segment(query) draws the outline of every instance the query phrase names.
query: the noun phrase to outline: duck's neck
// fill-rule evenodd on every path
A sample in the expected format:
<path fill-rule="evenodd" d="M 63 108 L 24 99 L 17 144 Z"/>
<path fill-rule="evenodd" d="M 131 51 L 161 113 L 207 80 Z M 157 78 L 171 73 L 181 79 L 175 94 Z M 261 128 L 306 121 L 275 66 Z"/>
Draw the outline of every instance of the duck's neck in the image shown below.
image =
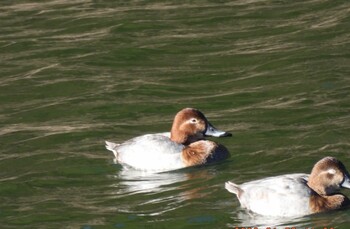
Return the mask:
<path fill-rule="evenodd" d="M 318 194 L 322 196 L 328 195 L 327 194 L 327 192 L 324 186 L 317 183 L 318 179 L 316 178 L 311 175 L 310 175 L 309 179 L 307 183 L 308 186 L 314 191 Z"/>
<path fill-rule="evenodd" d="M 176 132 L 172 130 L 171 132 L 170 139 L 174 142 L 178 143 L 179 144 L 183 144 L 187 145 L 189 144 L 188 142 L 188 138 L 186 134 L 184 133 L 182 133 Z"/>
<path fill-rule="evenodd" d="M 170 139 L 175 142 L 180 144 L 187 145 L 188 145 L 199 140 L 203 140 L 204 138 L 205 137 L 201 134 L 194 135 L 190 133 L 183 131 L 174 131 L 172 130 L 171 132 Z"/>

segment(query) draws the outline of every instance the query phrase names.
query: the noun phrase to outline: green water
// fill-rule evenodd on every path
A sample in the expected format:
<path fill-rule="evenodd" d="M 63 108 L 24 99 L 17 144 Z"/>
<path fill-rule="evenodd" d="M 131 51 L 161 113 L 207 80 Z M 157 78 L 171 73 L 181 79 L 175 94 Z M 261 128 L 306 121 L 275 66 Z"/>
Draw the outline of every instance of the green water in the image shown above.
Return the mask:
<path fill-rule="evenodd" d="M 224 189 L 224 182 L 231 179 L 238 183 L 273 175 L 297 172 L 309 172 L 316 161 L 327 155 L 338 157 L 350 170 L 350 2 L 345 0 L 275 1 L 263 0 L 241 1 L 141 1 L 83 0 L 11 1 L 3 0 L 0 6 L 0 228 L 222 228 L 264 225 L 262 227 L 278 225 L 301 228 L 350 228 L 350 210 L 345 210 L 277 222 L 265 218 L 251 217 L 240 207 L 238 201 Z M 119 142 L 147 133 L 169 131 L 174 114 L 185 106 L 199 108 L 216 127 L 234 133 L 232 138 L 214 139 L 229 148 L 232 157 L 225 162 L 205 167 L 188 169 L 149 176 L 125 171 L 118 165 L 113 164 L 112 154 L 104 148 L 103 140 Z M 350 197 L 350 191 L 343 192 Z"/>

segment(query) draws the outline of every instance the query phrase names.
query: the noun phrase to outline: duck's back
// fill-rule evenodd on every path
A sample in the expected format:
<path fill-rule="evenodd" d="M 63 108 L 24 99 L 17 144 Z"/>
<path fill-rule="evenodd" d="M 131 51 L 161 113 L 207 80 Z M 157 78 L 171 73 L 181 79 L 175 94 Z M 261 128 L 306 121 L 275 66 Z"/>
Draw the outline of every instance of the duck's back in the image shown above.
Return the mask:
<path fill-rule="evenodd" d="M 290 174 L 288 175 L 284 175 L 262 179 L 245 183 L 239 186 L 243 191 L 239 197 L 240 202 L 242 206 L 252 211 L 262 215 L 279 216 L 296 216 L 310 214 L 309 200 L 311 193 L 311 191 L 306 184 L 307 174 Z"/>
<path fill-rule="evenodd" d="M 175 169 L 182 168 L 183 164 L 181 158 L 181 152 L 184 147 L 183 145 L 174 142 L 170 140 L 170 138 L 161 134 L 148 134 L 142 136 L 136 137 L 127 141 L 123 143 L 117 147 L 118 156 L 117 159 L 119 163 L 130 166 L 136 169 L 145 170 L 162 171 Z"/>

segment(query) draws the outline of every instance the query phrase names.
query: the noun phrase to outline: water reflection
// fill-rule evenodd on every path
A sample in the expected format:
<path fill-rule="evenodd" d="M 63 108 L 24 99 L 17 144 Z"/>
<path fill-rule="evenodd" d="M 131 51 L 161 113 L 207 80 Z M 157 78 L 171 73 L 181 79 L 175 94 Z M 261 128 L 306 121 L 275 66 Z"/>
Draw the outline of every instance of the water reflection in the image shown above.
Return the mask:
<path fill-rule="evenodd" d="M 186 176 L 182 173 L 153 173 L 144 171 L 132 170 L 127 169 L 123 168 L 119 173 L 115 175 L 115 179 L 116 178 L 121 181 L 116 185 L 121 188 L 121 193 L 137 193 L 154 192 L 158 192 L 164 190 L 165 186 L 184 181 L 186 180 Z"/>
<path fill-rule="evenodd" d="M 118 199 L 118 203 L 117 212 L 131 214 L 137 216 L 157 216 L 185 207 L 189 204 L 188 200 L 200 198 L 210 194 L 205 189 L 204 182 L 214 177 L 206 168 L 188 168 L 175 171 L 160 173 L 153 173 L 133 170 L 129 170 L 124 168 L 112 177 L 116 180 L 107 194 L 114 199 Z"/>
<path fill-rule="evenodd" d="M 311 219 L 305 219 L 309 217 L 305 217 L 297 218 L 275 217 L 261 216 L 262 215 L 255 214 L 242 209 L 241 211 L 237 211 L 237 215 L 233 218 L 234 220 L 239 222 L 240 223 L 232 224 L 227 225 L 230 227 L 242 227 L 261 228 L 265 228 L 263 229 L 269 228 L 280 229 L 291 228 L 295 227 L 296 228 L 304 228 L 308 226 L 304 223 L 306 222 L 310 220 Z"/>
<path fill-rule="evenodd" d="M 231 218 L 234 223 L 226 224 L 230 228 L 234 228 L 238 227 L 241 228 L 246 227 L 263 229 L 270 228 L 276 229 L 297 228 L 308 228 L 312 229 L 321 228 L 333 228 L 337 225 L 346 222 L 345 220 L 349 215 L 345 212 L 349 209 L 343 209 L 336 211 L 322 213 L 304 216 L 303 217 L 293 218 L 283 217 L 285 218 L 277 217 L 271 217 L 263 216 L 253 213 L 249 212 L 244 209 L 235 210 L 233 213 L 232 211 L 233 216 Z"/>
<path fill-rule="evenodd" d="M 122 168 L 117 174 L 112 177 L 117 180 L 113 185 L 114 189 L 113 194 L 122 197 L 143 193 L 154 194 L 164 193 L 160 196 L 165 199 L 168 198 L 167 193 L 169 193 L 171 197 L 182 201 L 192 199 L 204 197 L 207 193 L 201 191 L 203 190 L 202 185 L 198 184 L 214 177 L 205 168 L 197 170 L 198 169 L 189 168 L 175 171 L 160 173 L 155 173 Z M 158 195 L 153 198 L 158 199 Z"/>
<path fill-rule="evenodd" d="M 118 194 L 121 195 L 141 193 L 151 193 L 149 192 L 158 193 L 168 191 L 177 190 L 181 190 L 179 197 L 186 199 L 190 199 L 202 197 L 204 195 L 199 193 L 201 189 L 194 185 L 194 183 L 201 182 L 204 180 L 210 179 L 214 175 L 210 175 L 206 169 L 195 170 L 191 168 L 190 169 L 186 169 L 168 172 L 159 173 L 155 173 L 143 171 L 139 171 L 125 168 L 123 168 L 114 176 L 118 181 L 115 186 L 118 188 Z"/>

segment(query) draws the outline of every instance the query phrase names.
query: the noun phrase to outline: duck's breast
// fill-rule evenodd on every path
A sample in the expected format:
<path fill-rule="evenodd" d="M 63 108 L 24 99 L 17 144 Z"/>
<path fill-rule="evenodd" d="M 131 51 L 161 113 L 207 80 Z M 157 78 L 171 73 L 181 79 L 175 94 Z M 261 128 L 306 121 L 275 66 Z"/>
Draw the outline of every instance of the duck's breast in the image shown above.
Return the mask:
<path fill-rule="evenodd" d="M 118 155 L 117 159 L 119 163 L 130 166 L 136 169 L 145 170 L 149 170 L 160 171 L 176 169 L 183 167 L 183 164 L 181 160 L 181 152 L 184 147 L 182 144 L 178 144 L 172 141 L 167 137 L 163 135 L 157 134 L 148 134 L 146 135 L 140 136 L 129 140 L 121 144 L 117 149 Z"/>
<path fill-rule="evenodd" d="M 311 191 L 306 184 L 305 180 L 306 174 L 292 174 L 288 175 L 285 175 L 267 178 L 242 184 L 240 187 L 244 190 L 243 194 L 239 198 L 242 206 L 252 211 L 262 215 L 279 216 L 299 216 L 309 214 L 311 213 L 309 202 Z"/>

